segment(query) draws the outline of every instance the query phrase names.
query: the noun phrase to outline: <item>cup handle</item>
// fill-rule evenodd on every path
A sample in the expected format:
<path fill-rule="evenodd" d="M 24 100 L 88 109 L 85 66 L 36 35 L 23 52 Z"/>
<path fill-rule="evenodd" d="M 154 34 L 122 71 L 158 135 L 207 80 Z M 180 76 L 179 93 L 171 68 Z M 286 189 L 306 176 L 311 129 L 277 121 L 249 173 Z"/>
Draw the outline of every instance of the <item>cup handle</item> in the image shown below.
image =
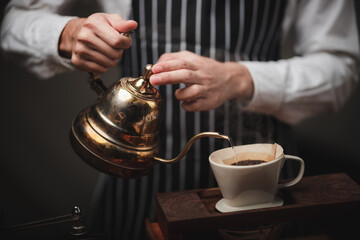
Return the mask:
<path fill-rule="evenodd" d="M 304 172 L 305 165 L 304 160 L 296 156 L 290 155 L 284 155 L 285 161 L 289 159 L 292 160 L 298 161 L 300 164 L 300 169 L 298 174 L 296 178 L 289 182 L 281 184 L 278 185 L 278 189 L 281 189 L 292 186 L 296 184 L 302 179 Z"/>

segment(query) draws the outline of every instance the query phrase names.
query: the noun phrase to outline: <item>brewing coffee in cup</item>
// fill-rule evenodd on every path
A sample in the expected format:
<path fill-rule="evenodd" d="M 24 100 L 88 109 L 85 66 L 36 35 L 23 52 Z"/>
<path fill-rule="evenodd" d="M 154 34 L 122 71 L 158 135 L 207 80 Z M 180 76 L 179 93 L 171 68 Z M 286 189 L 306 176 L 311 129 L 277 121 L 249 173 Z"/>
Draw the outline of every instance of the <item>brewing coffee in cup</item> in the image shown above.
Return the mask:
<path fill-rule="evenodd" d="M 215 206 L 221 212 L 228 212 L 269 207 L 279 206 L 283 205 L 283 200 L 277 196 L 278 190 L 284 188 L 292 186 L 300 181 L 304 172 L 304 162 L 300 157 L 289 155 L 285 155 L 282 147 L 277 144 L 252 144 L 248 145 L 243 145 L 232 148 L 231 147 L 218 150 L 210 154 L 209 159 L 210 164 L 223 197 Z M 300 162 L 300 169 L 297 177 L 289 182 L 281 184 L 278 183 L 280 174 L 286 160 L 292 160 Z"/>

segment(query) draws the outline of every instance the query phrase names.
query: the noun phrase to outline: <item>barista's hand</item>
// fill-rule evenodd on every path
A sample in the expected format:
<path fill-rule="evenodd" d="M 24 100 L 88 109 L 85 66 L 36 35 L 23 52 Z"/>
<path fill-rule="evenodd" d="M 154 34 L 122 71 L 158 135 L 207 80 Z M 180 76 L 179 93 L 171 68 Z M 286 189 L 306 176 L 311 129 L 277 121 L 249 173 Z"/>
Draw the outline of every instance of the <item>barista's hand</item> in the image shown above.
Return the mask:
<path fill-rule="evenodd" d="M 176 90 L 175 95 L 180 102 L 181 100 L 183 109 L 187 111 L 207 111 L 218 107 L 226 101 L 231 99 L 248 100 L 253 96 L 254 88 L 253 82 L 250 74 L 244 65 L 234 62 L 228 62 L 222 63 L 209 58 L 200 56 L 188 51 L 182 51 L 182 52 L 163 54 L 157 63 L 152 68 L 154 74 L 151 76 L 150 81 L 153 85 L 175 84 L 184 83 L 187 87 Z"/>
<path fill-rule="evenodd" d="M 72 63 L 81 70 L 96 73 L 105 73 L 109 67 L 115 66 L 117 61 L 121 58 L 123 51 L 131 46 L 132 41 L 130 36 L 125 36 L 120 33 L 126 33 L 132 31 L 137 28 L 137 23 L 131 20 L 127 21 L 118 15 L 116 14 L 95 13 L 86 18 L 79 18 L 70 20 L 64 28 L 59 40 L 58 50 L 60 55 L 71 59 Z"/>

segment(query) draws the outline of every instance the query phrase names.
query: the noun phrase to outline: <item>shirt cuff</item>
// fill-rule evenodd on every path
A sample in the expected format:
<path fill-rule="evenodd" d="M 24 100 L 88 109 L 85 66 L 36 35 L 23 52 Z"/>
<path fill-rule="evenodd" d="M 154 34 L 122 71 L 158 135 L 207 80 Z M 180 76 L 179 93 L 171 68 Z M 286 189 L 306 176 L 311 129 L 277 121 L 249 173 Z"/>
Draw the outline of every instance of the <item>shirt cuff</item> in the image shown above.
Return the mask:
<path fill-rule="evenodd" d="M 257 62 L 243 61 L 240 63 L 246 66 L 253 80 L 254 86 L 254 94 L 251 100 L 246 103 L 242 107 L 244 111 L 253 111 L 268 114 L 274 115 L 281 107 L 284 97 L 285 81 L 283 76 L 285 76 L 277 66 L 277 62 Z"/>
<path fill-rule="evenodd" d="M 54 73 L 59 73 L 63 72 L 67 70 L 73 70 L 75 69 L 73 65 L 71 64 L 71 60 L 67 58 L 65 58 L 59 55 L 58 48 L 59 39 L 64 28 L 68 22 L 72 19 L 76 18 L 78 17 L 68 16 L 51 16 L 55 19 L 50 19 L 55 24 L 50 24 L 48 25 L 52 27 L 47 30 L 49 31 L 47 35 L 49 37 L 46 39 L 44 39 L 44 44 L 48 44 L 50 46 L 49 51 L 49 55 L 50 59 L 52 59 Z"/>

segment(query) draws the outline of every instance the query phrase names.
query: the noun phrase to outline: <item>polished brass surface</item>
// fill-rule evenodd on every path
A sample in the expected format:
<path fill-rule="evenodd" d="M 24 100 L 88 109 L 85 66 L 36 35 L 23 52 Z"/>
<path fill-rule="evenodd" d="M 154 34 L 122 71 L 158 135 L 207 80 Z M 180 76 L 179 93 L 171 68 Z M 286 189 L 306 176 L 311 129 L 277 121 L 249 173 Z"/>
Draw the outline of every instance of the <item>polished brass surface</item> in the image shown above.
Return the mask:
<path fill-rule="evenodd" d="M 76 152 L 86 162 L 97 169 L 108 174 L 114 175 L 127 178 L 138 177 L 147 174 L 154 164 L 153 157 L 158 154 L 159 142 L 159 128 L 161 108 L 161 97 L 158 91 L 150 84 L 149 79 L 151 75 L 151 65 L 147 65 L 145 69 L 143 75 L 137 78 L 126 77 L 121 79 L 113 84 L 109 89 L 104 88 L 100 78 L 96 75 L 90 75 L 89 81 L 92 88 L 98 95 L 97 101 L 92 105 L 86 108 L 77 115 L 73 121 L 71 135 L 71 142 Z"/>
<path fill-rule="evenodd" d="M 208 132 L 197 134 L 191 139 L 180 154 L 173 159 L 168 160 L 157 157 L 159 154 L 159 129 L 160 125 L 162 101 L 159 92 L 150 83 L 149 79 L 152 73 L 151 69 L 153 65 L 147 65 L 144 70 L 142 76 L 137 78 L 127 77 L 123 78 L 116 82 L 108 89 L 103 84 L 98 75 L 91 74 L 89 80 L 92 89 L 97 93 L 98 97 L 94 104 L 84 109 L 74 118 L 70 135 L 71 143 L 76 153 L 86 162 L 93 167 L 107 174 L 125 178 L 134 178 L 143 176 L 149 173 L 156 162 L 165 162 L 169 163 L 176 162 L 183 158 L 195 140 L 204 137 L 213 137 L 227 139 L 229 138 L 218 133 Z"/>

